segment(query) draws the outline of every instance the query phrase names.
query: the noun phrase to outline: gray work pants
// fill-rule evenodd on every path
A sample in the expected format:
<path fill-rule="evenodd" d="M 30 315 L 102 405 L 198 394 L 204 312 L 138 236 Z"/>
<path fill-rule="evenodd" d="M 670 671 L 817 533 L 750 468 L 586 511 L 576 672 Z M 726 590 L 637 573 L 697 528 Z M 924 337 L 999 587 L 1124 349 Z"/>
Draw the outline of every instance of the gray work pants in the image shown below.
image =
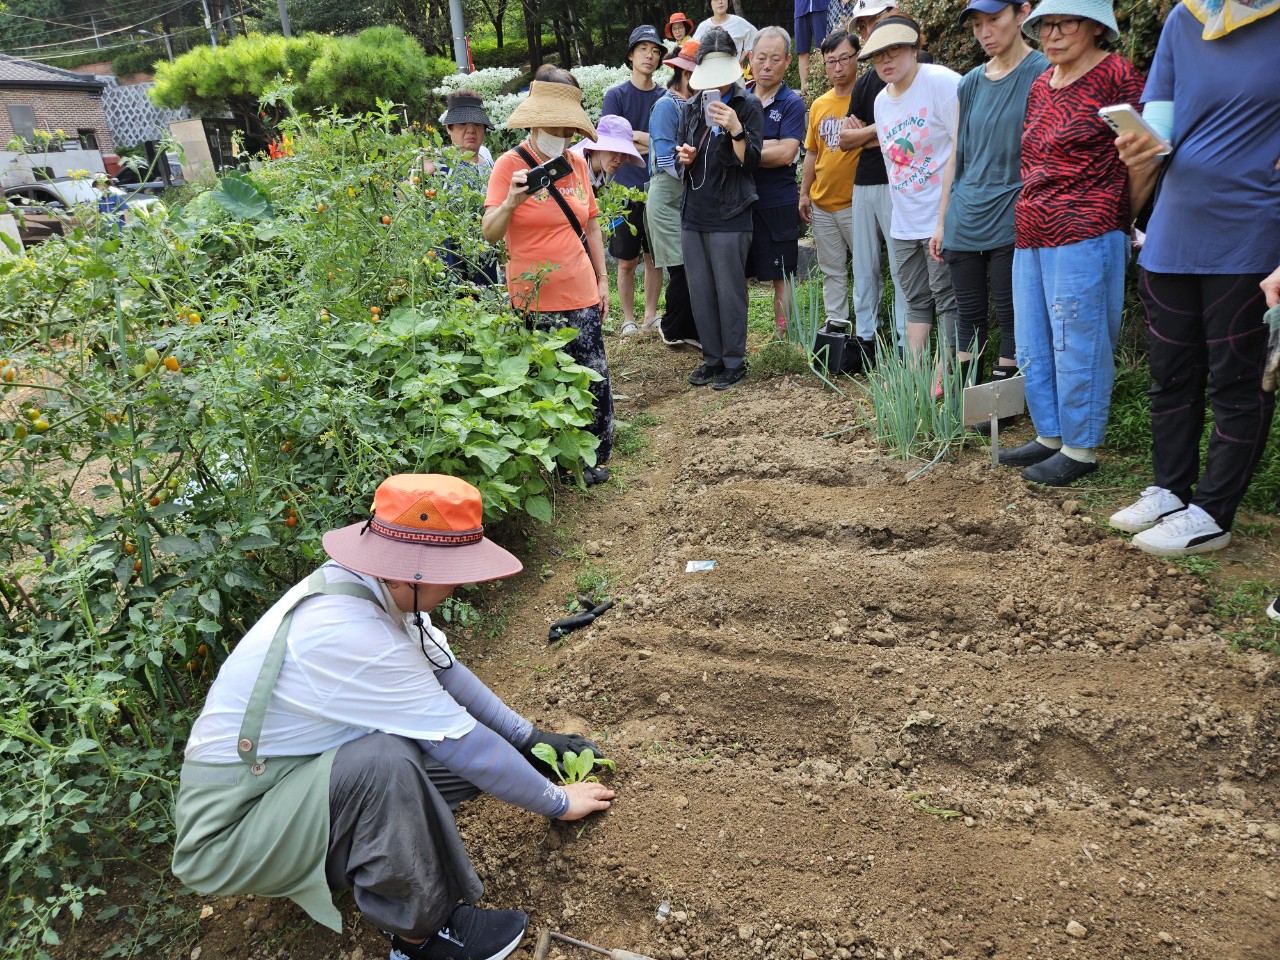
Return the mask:
<path fill-rule="evenodd" d="M 445 925 L 458 901 L 475 902 L 484 890 L 463 845 L 451 812 L 464 800 L 481 793 L 477 788 L 430 759 L 413 740 L 376 732 L 343 745 L 336 753 L 330 779 L 330 833 L 325 875 L 332 889 L 350 889 L 361 912 L 380 929 L 409 938 L 428 937 Z"/>
<path fill-rule="evenodd" d="M 745 364 L 748 305 L 746 266 L 752 238 L 752 231 L 706 232 L 682 229 L 682 247 L 690 300 L 705 362 L 713 367 L 738 368 Z"/>
<path fill-rule="evenodd" d="M 899 284 L 907 300 L 907 323 L 934 324 L 935 310 L 939 324 L 938 343 L 954 350 L 956 343 L 958 312 L 956 297 L 952 287 L 950 267 L 946 262 L 934 260 L 928 251 L 928 239 L 902 240 L 894 238 L 893 253 L 897 264 Z"/>

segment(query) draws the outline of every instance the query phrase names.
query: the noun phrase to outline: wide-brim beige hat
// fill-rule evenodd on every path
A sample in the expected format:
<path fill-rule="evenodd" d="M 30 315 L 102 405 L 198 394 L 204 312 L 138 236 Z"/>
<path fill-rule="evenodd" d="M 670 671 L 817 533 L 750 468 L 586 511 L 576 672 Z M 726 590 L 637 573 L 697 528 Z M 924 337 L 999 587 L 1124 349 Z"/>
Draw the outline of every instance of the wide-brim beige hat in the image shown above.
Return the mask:
<path fill-rule="evenodd" d="M 516 108 L 506 122 L 506 127 L 516 129 L 570 127 L 593 141 L 597 139 L 596 128 L 581 104 L 581 90 L 572 85 L 545 81 L 533 81 L 530 86 L 529 94 Z"/>
<path fill-rule="evenodd" d="M 743 72 L 740 64 L 733 54 L 727 53 L 715 52 L 707 54 L 692 72 L 689 83 L 692 90 L 715 89 L 735 83 L 743 78 Z"/>

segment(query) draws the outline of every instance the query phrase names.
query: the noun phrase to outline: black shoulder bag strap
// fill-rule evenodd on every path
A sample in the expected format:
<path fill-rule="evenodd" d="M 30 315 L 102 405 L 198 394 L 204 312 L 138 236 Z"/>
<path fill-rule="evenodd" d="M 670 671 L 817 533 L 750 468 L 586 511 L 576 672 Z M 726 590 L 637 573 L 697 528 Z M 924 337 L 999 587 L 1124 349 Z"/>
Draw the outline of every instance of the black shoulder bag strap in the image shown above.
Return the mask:
<path fill-rule="evenodd" d="M 594 273 L 595 267 L 594 262 L 585 232 L 558 189 L 554 189 L 554 184 L 548 190 L 549 195 L 554 199 L 581 242 L 585 253 Z M 531 169 L 539 165 L 531 154 L 522 146 L 516 146 L 516 151 Z"/>

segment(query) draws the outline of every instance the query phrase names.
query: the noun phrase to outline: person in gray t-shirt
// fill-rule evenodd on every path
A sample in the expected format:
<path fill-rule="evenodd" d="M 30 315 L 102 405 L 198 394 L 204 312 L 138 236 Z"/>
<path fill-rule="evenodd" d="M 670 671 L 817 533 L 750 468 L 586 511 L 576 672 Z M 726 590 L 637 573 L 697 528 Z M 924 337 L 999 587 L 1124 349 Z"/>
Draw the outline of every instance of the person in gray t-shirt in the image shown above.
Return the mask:
<path fill-rule="evenodd" d="M 981 382 L 981 357 L 987 341 L 988 294 L 993 298 L 1000 331 L 1000 353 L 991 378 L 1004 379 L 1016 374 L 1012 281 L 1014 234 L 1014 204 L 1020 190 L 1021 137 L 1031 83 L 1050 66 L 1043 54 L 1027 45 L 1020 26 L 1031 10 L 1031 4 L 997 0 L 970 0 L 960 19 L 960 25 L 970 28 L 990 59 L 963 77 L 958 90 L 958 140 L 944 178 L 944 195 L 930 247 L 931 256 L 950 264 L 958 311 L 957 354 L 967 382 Z"/>

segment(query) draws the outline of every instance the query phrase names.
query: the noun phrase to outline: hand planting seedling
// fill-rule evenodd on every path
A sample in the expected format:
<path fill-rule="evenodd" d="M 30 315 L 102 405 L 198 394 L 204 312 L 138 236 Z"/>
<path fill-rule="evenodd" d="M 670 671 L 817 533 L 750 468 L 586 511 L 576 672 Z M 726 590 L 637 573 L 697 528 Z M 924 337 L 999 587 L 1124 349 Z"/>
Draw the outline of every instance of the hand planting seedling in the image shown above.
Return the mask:
<path fill-rule="evenodd" d="M 617 767 L 614 761 L 603 757 L 597 758 L 592 750 L 586 749 L 579 753 L 567 749 L 562 756 L 557 757 L 555 748 L 546 743 L 537 743 L 532 748 L 532 753 L 549 766 L 553 768 L 562 783 L 569 784 L 586 781 L 599 782 L 599 778 L 593 774 L 593 770 L 597 767 L 613 770 Z"/>

